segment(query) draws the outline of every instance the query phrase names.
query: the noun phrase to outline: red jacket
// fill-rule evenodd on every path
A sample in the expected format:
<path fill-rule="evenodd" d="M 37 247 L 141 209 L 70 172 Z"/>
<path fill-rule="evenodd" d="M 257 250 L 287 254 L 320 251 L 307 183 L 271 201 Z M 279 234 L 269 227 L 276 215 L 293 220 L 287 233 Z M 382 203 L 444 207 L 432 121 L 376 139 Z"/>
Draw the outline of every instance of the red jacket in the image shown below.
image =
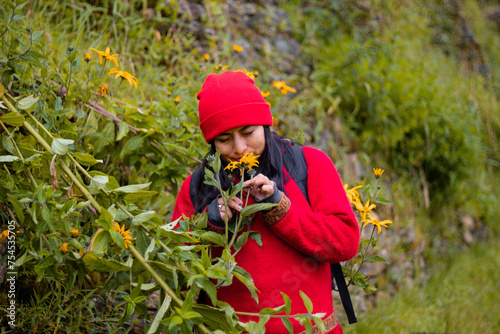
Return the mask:
<path fill-rule="evenodd" d="M 359 242 L 359 227 L 344 190 L 339 176 L 332 162 L 322 151 L 309 147 L 302 147 L 308 168 L 308 177 L 307 186 L 310 205 L 295 182 L 291 180 L 284 185 L 285 193 L 291 202 L 288 210 L 280 220 L 271 225 L 266 220 L 261 213 L 255 214 L 251 230 L 261 233 L 263 246 L 259 247 L 251 238 L 236 256 L 237 263 L 250 273 L 258 290 L 259 304 L 254 301 L 246 287 L 235 278 L 232 285 L 220 288 L 217 293 L 217 298 L 228 303 L 237 311 L 257 313 L 264 307 L 273 308 L 284 304 L 281 291 L 291 298 L 292 314 L 308 313 L 298 291 L 303 291 L 311 300 L 314 306 L 313 313 L 325 313 L 331 323 L 334 316 L 331 286 L 330 264 L 348 260 L 356 255 Z M 188 217 L 195 213 L 189 190 L 191 175 L 182 184 L 172 219 L 177 219 L 184 214 Z M 271 318 L 266 325 L 266 333 L 288 333 L 280 319 Z M 291 320 L 296 334 L 305 329 L 296 321 Z M 256 317 L 239 316 L 240 321 L 259 321 Z M 327 333 L 342 333 L 341 325 L 337 325 Z"/>

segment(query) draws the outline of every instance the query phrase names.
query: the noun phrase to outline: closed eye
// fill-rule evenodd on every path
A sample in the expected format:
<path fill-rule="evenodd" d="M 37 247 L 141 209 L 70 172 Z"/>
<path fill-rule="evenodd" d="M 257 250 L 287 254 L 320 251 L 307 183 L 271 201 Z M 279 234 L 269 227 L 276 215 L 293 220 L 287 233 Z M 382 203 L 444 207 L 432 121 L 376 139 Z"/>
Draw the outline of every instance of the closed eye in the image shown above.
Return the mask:
<path fill-rule="evenodd" d="M 223 143 L 228 141 L 230 139 L 228 138 L 216 138 L 217 141 Z"/>

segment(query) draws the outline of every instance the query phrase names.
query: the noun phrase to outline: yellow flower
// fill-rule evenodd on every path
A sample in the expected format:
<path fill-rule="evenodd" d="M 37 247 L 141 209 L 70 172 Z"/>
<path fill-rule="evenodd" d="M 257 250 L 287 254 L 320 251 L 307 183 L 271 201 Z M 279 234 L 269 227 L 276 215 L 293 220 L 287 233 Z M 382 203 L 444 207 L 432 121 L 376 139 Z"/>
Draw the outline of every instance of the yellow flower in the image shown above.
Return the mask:
<path fill-rule="evenodd" d="M 108 74 L 116 74 L 115 79 L 116 79 L 119 77 L 128 81 L 130 85 L 134 85 L 136 89 L 137 87 L 138 81 L 136 77 L 132 76 L 132 74 L 128 72 L 124 71 L 120 71 L 115 68 L 112 68 Z"/>
<path fill-rule="evenodd" d="M 222 63 L 218 63 L 220 64 L 215 66 L 215 70 L 219 71 L 223 71 L 227 68 L 229 67 L 226 65 L 222 65 Z"/>
<path fill-rule="evenodd" d="M 280 122 L 279 119 L 272 117 L 273 124 L 272 125 L 273 127 L 277 127 L 278 126 Z"/>
<path fill-rule="evenodd" d="M 174 103 L 176 104 L 180 103 L 180 96 L 176 96 L 178 97 L 174 98 Z"/>
<path fill-rule="evenodd" d="M 350 189 L 348 189 L 348 184 L 344 184 L 344 189 L 348 198 L 350 203 L 355 204 L 357 198 L 359 202 L 359 194 L 356 189 L 362 188 L 362 186 L 357 186 Z"/>
<path fill-rule="evenodd" d="M 244 155 L 240 160 L 240 164 L 244 164 L 249 170 L 251 170 L 254 168 L 252 167 L 258 167 L 259 163 L 258 158 L 261 156 L 259 155 L 255 156 L 254 157 L 253 152 L 252 152 Z"/>
<path fill-rule="evenodd" d="M 238 52 L 238 53 L 242 51 L 243 51 L 243 47 L 239 46 L 240 45 L 233 44 L 233 47 L 234 51 Z"/>
<path fill-rule="evenodd" d="M 261 155 L 253 155 L 253 152 L 245 154 L 239 161 L 230 161 L 230 163 L 224 168 L 226 169 L 230 169 L 231 171 L 237 168 L 243 169 L 247 168 L 252 171 L 253 167 L 257 167 L 259 163 L 258 159 Z"/>
<path fill-rule="evenodd" d="M 376 206 L 375 204 L 371 204 L 370 206 L 370 200 L 368 199 L 367 203 L 363 206 L 359 200 L 355 202 L 355 206 L 358 211 L 362 214 L 366 214 L 365 215 L 370 212 L 377 207 Z"/>
<path fill-rule="evenodd" d="M 230 169 L 232 171 L 237 168 L 239 168 L 239 162 L 237 161 L 230 161 L 230 163 L 223 169 Z"/>
<path fill-rule="evenodd" d="M 67 243 L 63 243 L 62 245 L 61 243 L 60 250 L 63 254 L 66 254 L 68 250 L 68 245 Z"/>
<path fill-rule="evenodd" d="M 4 232 L 3 230 L 1 234 L 0 232 L 0 243 L 4 243 L 7 239 L 9 234 L 9 230 L 4 230 Z"/>
<path fill-rule="evenodd" d="M 263 92 L 261 91 L 262 96 L 265 98 L 267 98 L 270 94 L 270 92 Z"/>
<path fill-rule="evenodd" d="M 380 234 L 381 230 L 381 226 L 388 228 L 387 224 L 392 224 L 392 221 L 388 220 L 380 221 L 376 219 L 372 219 L 370 216 L 370 219 L 366 219 L 361 222 L 365 222 L 364 223 L 363 227 L 370 223 L 378 228 L 377 234 Z"/>
<path fill-rule="evenodd" d="M 74 237 L 78 237 L 79 235 L 79 230 L 77 229 L 73 229 L 72 227 L 71 232 L 71 236 Z"/>
<path fill-rule="evenodd" d="M 84 59 L 85 57 L 85 61 L 88 63 L 89 61 L 90 63 L 91 57 L 90 53 L 86 52 L 85 52 L 84 56 L 85 55 Z"/>
<path fill-rule="evenodd" d="M 237 69 L 237 71 L 242 72 L 246 74 L 248 76 L 253 80 L 255 81 L 255 77 L 257 76 L 254 74 L 258 72 L 250 72 L 245 69 L 241 70 L 242 69 Z"/>
<path fill-rule="evenodd" d="M 89 48 L 92 50 L 98 53 L 99 53 L 99 63 L 102 64 L 102 60 L 104 59 L 108 61 L 108 62 L 112 61 L 114 62 L 116 67 L 119 67 L 118 62 L 116 58 L 119 54 L 110 55 L 110 49 L 108 46 L 105 51 L 105 52 L 97 50 L 93 48 Z"/>
<path fill-rule="evenodd" d="M 112 229 L 118 231 L 122 236 L 124 240 L 125 246 L 124 248 L 126 249 L 128 248 L 128 244 L 132 244 L 131 240 L 132 238 L 130 230 L 125 230 L 125 226 L 124 224 L 121 228 L 120 225 L 116 222 L 114 222 L 114 224 L 112 227 Z"/>
<path fill-rule="evenodd" d="M 97 93 L 100 95 L 104 96 L 108 95 L 109 89 L 107 84 L 103 84 L 99 89 L 98 87 Z"/>
<path fill-rule="evenodd" d="M 210 59 L 210 55 L 208 54 L 204 54 L 203 58 L 204 58 L 205 61 L 208 61 Z"/>
<path fill-rule="evenodd" d="M 379 168 L 375 169 L 377 168 L 373 168 L 373 170 L 375 174 L 376 178 L 378 178 L 383 174 L 384 170 Z"/>
<path fill-rule="evenodd" d="M 295 92 L 297 91 L 293 88 L 287 85 L 286 84 L 284 81 L 273 81 L 272 84 L 275 88 L 280 89 L 280 92 L 284 95 L 285 95 L 289 92 L 297 93 Z"/>

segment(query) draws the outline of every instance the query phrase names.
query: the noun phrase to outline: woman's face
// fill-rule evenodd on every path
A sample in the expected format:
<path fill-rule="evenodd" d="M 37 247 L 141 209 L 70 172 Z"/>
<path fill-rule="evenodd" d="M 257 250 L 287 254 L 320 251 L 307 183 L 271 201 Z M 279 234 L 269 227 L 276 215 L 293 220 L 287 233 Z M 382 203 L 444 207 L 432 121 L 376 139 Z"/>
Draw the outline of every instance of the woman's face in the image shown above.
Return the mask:
<path fill-rule="evenodd" d="M 250 126 L 237 127 L 220 134 L 214 138 L 214 142 L 216 149 L 221 152 L 221 157 L 224 162 L 234 161 L 238 161 L 247 153 L 254 153 L 254 155 L 261 155 L 265 148 L 265 138 L 264 127 L 261 125 L 252 125 Z"/>

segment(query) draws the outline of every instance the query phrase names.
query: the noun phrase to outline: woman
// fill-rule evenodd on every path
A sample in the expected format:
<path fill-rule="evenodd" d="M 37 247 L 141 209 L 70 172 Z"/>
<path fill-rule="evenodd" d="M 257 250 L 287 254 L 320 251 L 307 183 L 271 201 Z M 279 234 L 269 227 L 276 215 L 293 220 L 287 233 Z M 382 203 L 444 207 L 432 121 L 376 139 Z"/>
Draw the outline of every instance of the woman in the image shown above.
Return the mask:
<path fill-rule="evenodd" d="M 348 260 L 355 256 L 358 250 L 359 234 L 358 224 L 345 193 L 339 176 L 331 160 L 319 150 L 309 147 L 302 147 L 305 163 L 287 163 L 293 147 L 290 140 L 271 132 L 269 128 L 273 121 L 270 109 L 253 80 L 243 73 L 228 71 L 223 73 L 209 75 L 198 93 L 200 126 L 207 143 L 211 144 L 211 154 L 218 150 L 225 165 L 232 161 L 238 160 L 248 153 L 260 156 L 256 176 L 245 182 L 245 189 L 251 196 L 249 203 L 260 202 L 275 203 L 279 205 L 266 212 L 260 212 L 253 217 L 251 230 L 261 233 L 262 248 L 250 239 L 236 256 L 236 262 L 250 273 L 258 290 L 259 303 L 255 302 L 247 288 L 236 279 L 230 286 L 221 287 L 217 294 L 218 299 L 229 303 L 236 311 L 257 313 L 264 307 L 273 308 L 284 304 L 281 291 L 291 298 L 292 314 L 307 312 L 299 292 L 303 291 L 312 301 L 315 313 L 325 313 L 324 321 L 327 329 L 326 333 L 343 333 L 334 314 L 331 287 L 330 264 Z M 227 213 L 216 188 L 203 183 L 204 168 L 207 164 L 206 158 L 199 170 L 185 180 L 178 196 L 173 216 L 174 220 L 184 215 L 189 216 L 207 210 L 209 229 L 223 231 L 225 218 L 231 219 L 235 213 L 242 209 L 242 200 L 234 197 L 229 203 Z M 289 333 L 279 318 L 271 318 L 266 325 L 266 333 Z M 307 180 L 304 180 L 308 198 L 304 197 L 303 186 L 289 176 L 296 174 L 293 169 L 307 170 Z M 227 189 L 232 185 L 224 169 L 220 174 L 222 184 Z M 294 332 L 299 333 L 305 329 L 296 321 L 292 320 Z M 254 317 L 239 316 L 241 321 L 259 321 Z"/>

